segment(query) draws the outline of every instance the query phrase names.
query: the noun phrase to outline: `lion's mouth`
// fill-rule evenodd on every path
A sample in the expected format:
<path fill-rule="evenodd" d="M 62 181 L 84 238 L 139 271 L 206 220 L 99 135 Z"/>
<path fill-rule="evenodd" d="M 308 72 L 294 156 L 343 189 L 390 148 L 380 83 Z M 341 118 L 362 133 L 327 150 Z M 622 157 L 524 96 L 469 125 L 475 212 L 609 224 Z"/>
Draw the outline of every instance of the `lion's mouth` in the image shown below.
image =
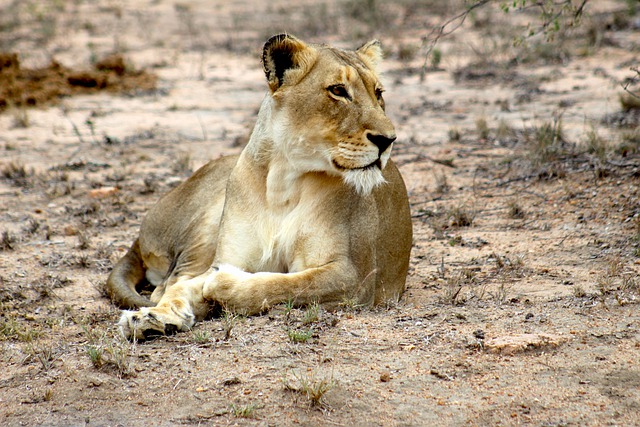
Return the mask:
<path fill-rule="evenodd" d="M 382 169 L 382 164 L 380 158 L 379 158 L 367 165 L 360 167 L 346 167 L 339 164 L 336 160 L 332 160 L 333 165 L 338 169 L 342 171 L 349 170 L 367 170 L 372 169 L 376 167 L 379 169 Z"/>

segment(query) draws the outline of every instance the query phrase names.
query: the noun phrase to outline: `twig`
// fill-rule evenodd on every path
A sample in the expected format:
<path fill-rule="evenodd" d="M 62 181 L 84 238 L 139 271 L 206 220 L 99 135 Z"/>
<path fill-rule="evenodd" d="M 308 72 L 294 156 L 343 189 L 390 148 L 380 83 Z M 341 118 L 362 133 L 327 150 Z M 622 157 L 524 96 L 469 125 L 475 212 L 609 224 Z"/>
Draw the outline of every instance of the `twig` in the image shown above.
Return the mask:
<path fill-rule="evenodd" d="M 205 141 L 206 142 L 208 138 L 206 129 L 201 119 L 200 115 L 197 114 L 196 116 L 200 125 L 203 137 L 203 141 Z"/>
<path fill-rule="evenodd" d="M 640 68 L 638 67 L 631 67 L 630 70 L 636 72 L 636 76 L 634 76 L 630 79 L 629 79 L 623 84 L 622 85 L 623 90 L 628 93 L 632 96 L 638 99 L 640 99 L 640 95 L 637 94 L 633 92 L 629 89 L 629 86 L 636 83 L 638 80 L 640 76 Z"/>
<path fill-rule="evenodd" d="M 65 116 L 72 126 L 74 132 L 79 139 L 82 144 L 84 144 L 84 141 L 80 132 L 78 128 L 72 120 L 65 114 Z"/>
<path fill-rule="evenodd" d="M 431 53 L 440 39 L 452 33 L 464 24 L 465 20 L 473 10 L 484 6 L 492 0 L 481 0 L 469 6 L 465 10 L 450 18 L 438 27 L 434 28 L 427 36 L 422 39 L 422 48 L 428 43 L 430 43 L 425 53 L 425 57 L 420 74 L 420 81 L 423 82 L 426 76 L 428 60 Z M 545 19 L 536 31 L 531 31 L 525 38 L 529 38 L 546 31 L 551 25 L 556 23 L 558 18 L 565 12 L 565 7 L 573 7 L 571 0 L 564 0 L 551 3 L 552 9 L 558 6 L 561 6 L 556 13 L 551 14 L 551 11 L 546 8 L 549 4 L 544 1 L 536 1 L 527 6 L 525 1 L 517 10 L 524 11 L 533 8 L 538 8 L 542 11 L 542 15 Z M 576 23 L 581 17 L 589 0 L 582 0 L 579 6 L 573 8 L 572 19 Z"/>
<path fill-rule="evenodd" d="M 440 39 L 450 34 L 459 28 L 463 24 L 470 13 L 475 9 L 483 6 L 491 0 L 481 0 L 467 7 L 465 11 L 459 13 L 446 21 L 438 27 L 434 28 L 422 41 L 423 46 L 431 40 L 425 54 L 425 58 L 421 70 L 420 77 L 420 81 L 423 82 L 426 76 L 428 60 L 431 53 Z M 451 24 L 451 27 L 448 31 L 447 29 Z"/>

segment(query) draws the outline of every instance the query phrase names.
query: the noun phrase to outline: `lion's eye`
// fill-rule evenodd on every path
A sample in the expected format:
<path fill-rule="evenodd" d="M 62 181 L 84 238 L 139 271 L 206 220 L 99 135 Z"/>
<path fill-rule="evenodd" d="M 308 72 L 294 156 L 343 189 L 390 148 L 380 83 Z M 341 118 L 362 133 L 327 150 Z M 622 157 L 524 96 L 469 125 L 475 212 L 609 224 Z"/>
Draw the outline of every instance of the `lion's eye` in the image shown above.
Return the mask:
<path fill-rule="evenodd" d="M 382 101 L 382 95 L 384 91 L 384 90 L 377 88 L 375 91 L 376 98 L 379 102 Z"/>
<path fill-rule="evenodd" d="M 343 98 L 350 100 L 351 98 L 345 86 L 340 84 L 336 85 L 332 85 L 327 88 L 330 93 L 335 96 Z"/>

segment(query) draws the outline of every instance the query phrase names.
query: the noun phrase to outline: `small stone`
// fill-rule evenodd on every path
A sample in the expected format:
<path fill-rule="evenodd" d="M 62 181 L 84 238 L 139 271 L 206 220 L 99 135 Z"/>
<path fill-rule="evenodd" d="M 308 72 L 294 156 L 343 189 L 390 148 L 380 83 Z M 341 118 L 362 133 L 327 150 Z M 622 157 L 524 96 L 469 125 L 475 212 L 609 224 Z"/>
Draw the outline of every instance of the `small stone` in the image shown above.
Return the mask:
<path fill-rule="evenodd" d="M 66 225 L 68 226 L 65 226 L 63 231 L 66 236 L 74 236 L 78 234 L 78 229 L 75 227 L 70 225 Z"/>
<path fill-rule="evenodd" d="M 108 197 L 117 193 L 119 188 L 115 187 L 102 187 L 100 188 L 94 189 L 89 192 L 89 197 L 99 199 Z"/>
<path fill-rule="evenodd" d="M 391 378 L 390 374 L 391 373 L 387 370 L 380 372 L 380 381 L 383 382 L 389 382 Z"/>
<path fill-rule="evenodd" d="M 103 383 L 103 382 L 100 378 L 94 377 L 90 377 L 88 380 L 88 386 L 91 387 L 100 387 Z"/>
<path fill-rule="evenodd" d="M 538 349 L 546 347 L 556 347 L 569 339 L 563 336 L 540 333 L 538 334 L 524 334 L 504 336 L 490 339 L 484 343 L 484 347 L 489 353 L 512 354 L 532 349 Z"/>
<path fill-rule="evenodd" d="M 233 377 L 225 379 L 222 383 L 223 386 L 227 386 L 236 385 L 241 383 L 241 380 L 236 376 Z"/>

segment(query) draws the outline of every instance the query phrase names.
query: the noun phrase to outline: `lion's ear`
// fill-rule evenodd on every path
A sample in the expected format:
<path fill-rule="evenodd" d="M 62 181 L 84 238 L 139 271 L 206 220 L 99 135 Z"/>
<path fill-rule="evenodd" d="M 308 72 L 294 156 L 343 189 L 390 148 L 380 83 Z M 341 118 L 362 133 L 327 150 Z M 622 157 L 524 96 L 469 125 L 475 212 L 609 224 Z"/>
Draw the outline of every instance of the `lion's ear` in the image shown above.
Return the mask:
<path fill-rule="evenodd" d="M 270 38 L 265 44 L 263 50 L 262 60 L 265 73 L 271 91 L 274 92 L 285 83 L 295 83 L 296 79 L 296 74 L 303 76 L 313 57 L 315 56 L 311 53 L 315 50 L 300 40 L 288 34 L 279 34 Z"/>
<path fill-rule="evenodd" d="M 375 70 L 378 64 L 382 61 L 383 53 L 381 45 L 378 40 L 371 40 L 359 48 L 358 48 L 356 52 L 360 57 L 371 69 Z"/>

